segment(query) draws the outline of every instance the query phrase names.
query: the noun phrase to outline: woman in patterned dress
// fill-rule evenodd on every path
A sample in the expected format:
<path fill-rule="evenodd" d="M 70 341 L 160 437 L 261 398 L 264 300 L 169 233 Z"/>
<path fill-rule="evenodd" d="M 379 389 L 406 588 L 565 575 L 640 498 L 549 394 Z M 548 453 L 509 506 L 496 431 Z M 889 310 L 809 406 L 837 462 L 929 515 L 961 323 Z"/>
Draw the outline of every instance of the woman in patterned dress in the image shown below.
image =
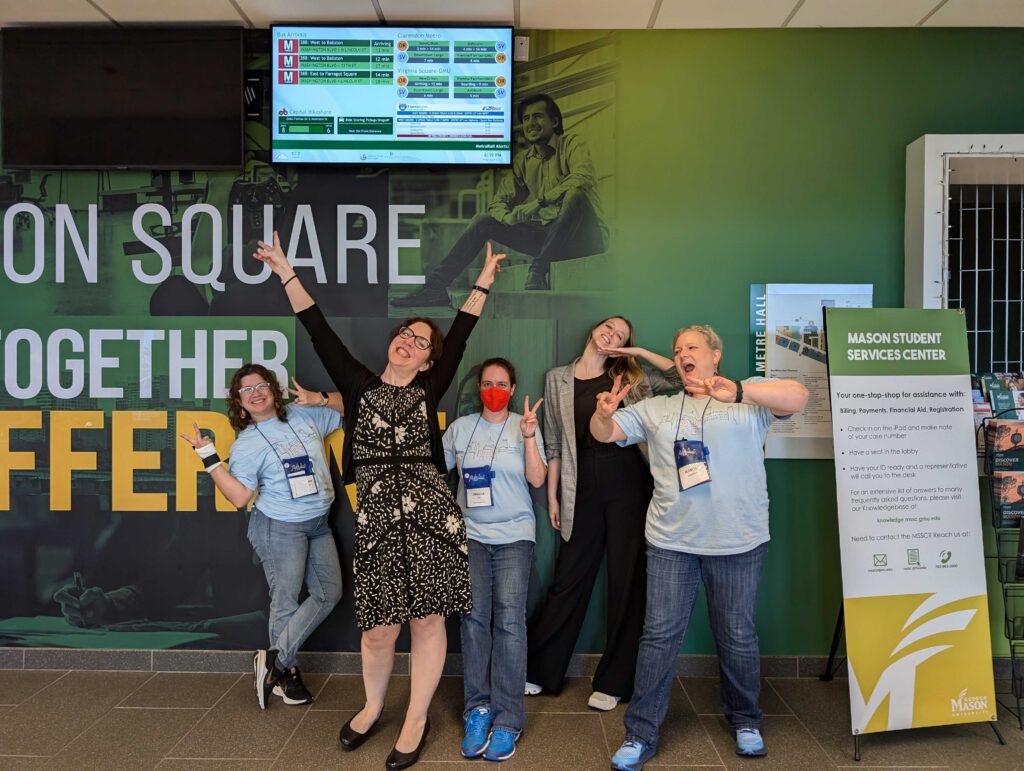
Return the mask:
<path fill-rule="evenodd" d="M 446 469 L 436 406 L 456 374 L 468 337 L 479 316 L 504 254 L 493 254 L 489 243 L 484 266 L 469 296 L 445 336 L 430 319 L 412 318 L 392 333 L 385 370 L 378 376 L 354 358 L 331 328 L 289 264 L 275 232 L 273 246 L 260 241 L 255 257 L 269 265 L 283 283 L 291 306 L 311 336 L 315 350 L 342 395 L 347 408 L 342 463 L 344 482 L 357 484 L 356 554 L 354 558 L 356 614 L 362 633 L 361 647 L 366 704 L 341 730 L 339 738 L 343 749 L 352 750 L 363 743 L 381 714 L 393 663 L 395 645 L 402 623 L 409 622 L 411 635 L 411 696 L 402 729 L 386 764 L 390 768 L 405 768 L 416 762 L 429 730 L 428 709 L 442 672 L 447 646 L 444 616 L 471 610 L 466 533 L 460 510 L 443 479 Z"/>

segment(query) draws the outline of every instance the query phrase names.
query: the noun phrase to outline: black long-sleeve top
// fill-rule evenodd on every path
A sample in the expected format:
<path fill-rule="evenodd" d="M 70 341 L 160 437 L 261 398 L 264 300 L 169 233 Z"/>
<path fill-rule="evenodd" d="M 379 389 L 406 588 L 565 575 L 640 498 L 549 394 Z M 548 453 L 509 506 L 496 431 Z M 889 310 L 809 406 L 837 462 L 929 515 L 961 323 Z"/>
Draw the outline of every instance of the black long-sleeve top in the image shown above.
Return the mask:
<path fill-rule="evenodd" d="M 381 382 L 380 376 L 374 373 L 354 357 L 328 323 L 319 307 L 315 305 L 296 314 L 309 333 L 317 354 L 344 399 L 344 437 L 342 459 L 343 480 L 345 484 L 355 483 L 355 477 L 352 459 L 352 440 L 357 422 L 360 399 L 365 390 Z M 448 473 L 442 445 L 442 435 L 437 414 L 438 403 L 453 381 L 464 354 L 468 338 L 478 320 L 477 316 L 459 311 L 444 339 L 442 355 L 427 372 L 418 373 L 412 384 L 423 386 L 426 396 L 426 411 L 431 434 L 431 453 L 433 462 L 441 474 Z"/>

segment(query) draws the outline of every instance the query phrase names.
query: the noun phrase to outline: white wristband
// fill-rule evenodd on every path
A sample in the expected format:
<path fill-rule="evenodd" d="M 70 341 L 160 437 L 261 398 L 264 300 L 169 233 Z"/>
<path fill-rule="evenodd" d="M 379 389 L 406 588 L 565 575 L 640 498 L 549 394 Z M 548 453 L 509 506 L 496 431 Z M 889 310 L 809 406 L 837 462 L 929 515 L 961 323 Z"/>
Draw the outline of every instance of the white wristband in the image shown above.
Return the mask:
<path fill-rule="evenodd" d="M 195 450 L 200 457 L 204 459 L 216 454 L 216 449 L 215 444 L 211 442 L 210 444 L 194 447 Z"/>
<path fill-rule="evenodd" d="M 204 469 L 208 473 L 212 473 L 213 470 L 221 466 L 223 462 L 219 461 L 218 462 Z"/>

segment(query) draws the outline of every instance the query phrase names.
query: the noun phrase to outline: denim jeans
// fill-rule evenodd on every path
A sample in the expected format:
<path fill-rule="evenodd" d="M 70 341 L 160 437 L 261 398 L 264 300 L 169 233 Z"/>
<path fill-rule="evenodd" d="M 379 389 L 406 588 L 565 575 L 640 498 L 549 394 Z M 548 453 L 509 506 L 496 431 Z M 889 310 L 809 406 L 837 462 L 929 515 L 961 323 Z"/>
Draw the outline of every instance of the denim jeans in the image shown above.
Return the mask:
<path fill-rule="evenodd" d="M 701 582 L 705 585 L 712 632 L 718 648 L 721 698 L 724 714 L 734 729 L 760 727 L 763 715 L 758 705 L 760 684 L 760 664 L 755 622 L 756 599 L 767 543 L 744 553 L 710 556 L 671 551 L 647 544 L 647 607 L 632 701 L 624 717 L 627 737 L 640 739 L 651 746 L 657 746 L 659 729 L 667 712 L 678 652 L 685 635 Z"/>
<path fill-rule="evenodd" d="M 462 616 L 461 633 L 464 667 L 465 716 L 478 706 L 490 706 L 494 717 L 493 728 L 520 732 L 524 723 L 524 684 L 526 680 L 527 641 L 526 630 L 526 604 L 534 547 L 533 542 L 522 540 L 505 544 L 486 544 L 469 539 L 469 561 L 473 606 L 471 613 Z"/>
<path fill-rule="evenodd" d="M 268 582 L 270 598 L 269 619 L 269 647 L 278 650 L 277 664 L 284 670 L 296 664 L 296 654 L 302 644 L 331 611 L 341 597 L 342 578 L 336 545 L 325 515 L 300 522 L 284 522 L 267 516 L 254 507 L 249 518 L 248 538 L 260 560 Z M 308 596 L 300 605 L 299 598 L 304 581 L 308 591 Z"/>

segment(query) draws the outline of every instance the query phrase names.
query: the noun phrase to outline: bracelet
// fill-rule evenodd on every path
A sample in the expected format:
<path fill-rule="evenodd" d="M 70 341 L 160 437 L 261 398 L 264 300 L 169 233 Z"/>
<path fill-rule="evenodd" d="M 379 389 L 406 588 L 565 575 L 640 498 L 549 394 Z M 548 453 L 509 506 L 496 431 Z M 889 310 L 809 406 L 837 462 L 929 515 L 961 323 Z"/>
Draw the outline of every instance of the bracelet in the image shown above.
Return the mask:
<path fill-rule="evenodd" d="M 287 286 L 287 285 L 290 281 L 296 279 L 298 275 L 293 273 L 293 275 L 282 283 L 282 287 Z"/>
<path fill-rule="evenodd" d="M 202 458 L 205 470 L 209 472 L 218 466 L 223 462 L 215 452 L 211 456 Z"/>
<path fill-rule="evenodd" d="M 486 295 L 490 294 L 490 290 L 477 284 L 472 285 L 472 289 L 480 292 Z"/>
<path fill-rule="evenodd" d="M 526 439 L 533 438 L 536 436 L 536 432 L 532 433 L 534 434 L 522 434 L 522 437 Z"/>
<path fill-rule="evenodd" d="M 320 406 L 323 407 L 328 405 L 329 401 L 329 396 L 327 392 L 321 391 L 320 394 L 323 400 Z"/>
<path fill-rule="evenodd" d="M 737 388 L 735 403 L 741 403 L 743 399 L 743 384 L 737 380 L 732 382 L 734 382 Z"/>

